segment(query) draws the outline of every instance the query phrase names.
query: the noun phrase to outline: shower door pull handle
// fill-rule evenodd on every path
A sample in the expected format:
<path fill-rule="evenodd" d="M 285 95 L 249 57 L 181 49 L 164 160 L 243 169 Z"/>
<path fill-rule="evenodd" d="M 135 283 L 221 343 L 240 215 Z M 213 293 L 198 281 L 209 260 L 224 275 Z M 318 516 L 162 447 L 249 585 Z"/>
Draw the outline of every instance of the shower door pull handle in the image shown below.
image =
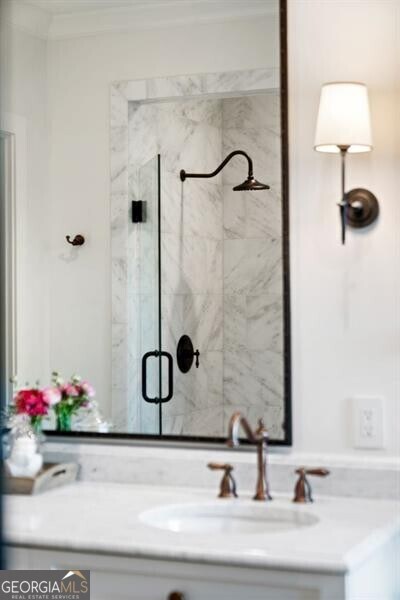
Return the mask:
<path fill-rule="evenodd" d="M 142 358 L 142 395 L 145 401 L 151 403 L 159 403 L 159 397 L 152 398 L 148 397 L 147 392 L 147 362 L 150 357 L 157 357 L 161 354 L 156 349 L 155 351 L 151 351 L 144 354 Z"/>
<path fill-rule="evenodd" d="M 156 351 L 151 351 L 144 354 L 142 360 L 142 395 L 145 401 L 151 403 L 165 403 L 171 400 L 173 396 L 173 358 L 171 354 L 167 352 L 155 350 Z M 165 356 L 168 360 L 168 393 L 166 397 L 160 398 L 156 397 L 152 398 L 148 397 L 147 392 L 147 362 L 150 357 L 158 357 L 161 356 Z"/>
<path fill-rule="evenodd" d="M 160 356 L 164 356 L 167 358 L 168 362 L 168 392 L 167 396 L 162 398 L 161 401 L 163 403 L 170 401 L 173 396 L 173 359 L 172 355 L 168 352 L 162 351 Z"/>

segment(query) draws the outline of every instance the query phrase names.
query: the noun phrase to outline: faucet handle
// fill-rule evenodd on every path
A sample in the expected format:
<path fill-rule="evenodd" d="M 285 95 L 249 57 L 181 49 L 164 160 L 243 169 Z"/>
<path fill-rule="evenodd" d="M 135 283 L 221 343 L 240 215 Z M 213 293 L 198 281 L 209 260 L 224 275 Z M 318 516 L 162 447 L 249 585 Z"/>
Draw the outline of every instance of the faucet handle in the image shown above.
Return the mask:
<path fill-rule="evenodd" d="M 313 475 L 322 477 L 326 476 L 330 474 L 330 472 L 328 469 L 320 467 L 316 468 L 312 468 L 300 467 L 295 471 L 297 475 L 298 474 Z"/>
<path fill-rule="evenodd" d="M 222 498 L 237 497 L 236 487 L 236 483 L 232 475 L 233 467 L 231 464 L 225 463 L 216 463 L 212 462 L 207 465 L 209 469 L 214 470 L 223 470 L 224 472 L 220 485 L 220 492 L 218 497 Z"/>
<path fill-rule="evenodd" d="M 295 496 L 292 502 L 301 503 L 308 503 L 313 502 L 311 486 L 306 476 L 308 475 L 315 476 L 324 477 L 330 474 L 330 472 L 327 468 L 320 467 L 314 468 L 300 467 L 294 472 L 300 476 L 296 484 L 294 492 Z"/>

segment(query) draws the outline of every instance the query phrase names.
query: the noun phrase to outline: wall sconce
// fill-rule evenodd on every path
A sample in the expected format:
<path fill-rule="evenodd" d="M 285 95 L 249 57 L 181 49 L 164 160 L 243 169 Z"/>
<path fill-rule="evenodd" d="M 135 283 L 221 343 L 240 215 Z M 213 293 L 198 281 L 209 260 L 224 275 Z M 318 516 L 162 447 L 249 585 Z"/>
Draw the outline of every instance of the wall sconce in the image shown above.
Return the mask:
<path fill-rule="evenodd" d="M 318 152 L 335 153 L 341 153 L 341 174 L 342 196 L 339 206 L 340 210 L 342 233 L 342 245 L 345 241 L 346 225 L 356 228 L 364 228 L 375 221 L 379 213 L 379 207 L 377 199 L 370 191 L 362 188 L 353 189 L 347 192 L 345 190 L 345 178 L 346 158 L 348 153 L 368 152 L 372 150 L 372 143 L 368 94 L 366 86 L 360 83 L 346 82 L 333 82 L 322 85 L 314 148 Z"/>

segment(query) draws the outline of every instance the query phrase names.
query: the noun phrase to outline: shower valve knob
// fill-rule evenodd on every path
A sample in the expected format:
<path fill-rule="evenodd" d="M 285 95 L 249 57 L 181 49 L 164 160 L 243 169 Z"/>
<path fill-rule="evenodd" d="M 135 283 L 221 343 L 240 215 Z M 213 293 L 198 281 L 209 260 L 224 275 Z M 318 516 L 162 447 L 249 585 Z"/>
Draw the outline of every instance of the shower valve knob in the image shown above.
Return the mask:
<path fill-rule="evenodd" d="M 198 349 L 194 350 L 194 347 L 192 341 L 188 335 L 182 335 L 178 343 L 177 350 L 177 363 L 178 367 L 182 373 L 187 373 L 192 367 L 194 360 L 196 368 L 199 368 L 200 362 L 199 360 L 200 352 Z"/>

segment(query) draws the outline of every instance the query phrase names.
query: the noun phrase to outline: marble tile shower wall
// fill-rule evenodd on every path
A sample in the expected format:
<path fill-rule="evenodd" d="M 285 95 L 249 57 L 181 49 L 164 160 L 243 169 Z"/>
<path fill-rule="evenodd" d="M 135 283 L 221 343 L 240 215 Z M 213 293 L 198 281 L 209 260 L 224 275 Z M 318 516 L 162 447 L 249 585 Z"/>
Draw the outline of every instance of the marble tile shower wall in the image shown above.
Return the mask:
<path fill-rule="evenodd" d="M 216 435 L 221 432 L 223 420 L 223 364 L 222 349 L 223 263 L 222 259 L 223 225 L 222 191 L 220 178 L 202 182 L 189 180 L 183 187 L 177 174 L 181 168 L 191 171 L 208 171 L 221 162 L 222 142 L 222 112 L 221 99 L 195 99 L 149 104 L 130 103 L 128 120 L 129 134 L 129 194 L 131 198 L 146 199 L 148 211 L 146 223 L 140 225 L 128 243 L 131 258 L 127 262 L 127 280 L 133 283 L 127 290 L 129 307 L 126 330 L 129 360 L 135 361 L 138 378 L 127 381 L 128 397 L 141 398 L 140 363 L 143 353 L 156 347 L 157 283 L 157 220 L 156 207 L 157 193 L 154 181 L 154 155 L 161 154 L 162 284 L 162 330 L 163 348 L 174 356 L 179 339 L 184 333 L 190 336 L 201 352 L 201 369 L 192 369 L 189 375 L 184 375 L 175 367 L 173 400 L 163 406 L 163 433 L 174 433 Z M 134 431 L 157 432 L 158 416 L 153 406 L 142 402 L 127 407 L 128 428 Z M 156 390 L 151 391 L 151 375 L 149 395 L 156 395 Z"/>
<path fill-rule="evenodd" d="M 114 167 L 117 174 L 119 165 L 123 177 L 127 176 L 128 186 L 121 185 L 121 193 L 113 193 L 111 201 L 112 240 L 112 420 L 116 431 L 158 433 L 158 417 L 157 406 L 142 401 L 141 384 L 141 362 L 143 354 L 158 347 L 157 313 L 158 309 L 158 278 L 157 225 L 157 131 L 154 119 L 154 105 L 132 102 L 128 106 L 127 125 L 114 130 L 116 141 L 112 151 L 122 162 Z M 147 221 L 138 225 L 131 222 L 130 200 L 143 199 L 147 204 Z M 148 395 L 157 396 L 155 363 L 149 360 Z M 125 153 L 121 152 L 118 144 L 119 132 L 124 140 Z"/>
<path fill-rule="evenodd" d="M 279 93 L 224 99 L 222 105 L 223 156 L 238 148 L 245 150 L 253 158 L 255 177 L 270 185 L 271 190 L 252 192 L 234 192 L 231 187 L 243 180 L 243 158 L 239 157 L 233 159 L 222 172 L 224 215 L 224 326 L 224 429 L 233 410 L 241 410 L 254 423 L 258 417 L 263 417 L 272 437 L 276 439 L 283 438 L 283 316 L 280 149 L 280 103 Z"/>
<path fill-rule="evenodd" d="M 132 98 L 132 83 L 115 86 L 112 98 L 112 217 L 113 345 L 112 353 L 113 417 L 116 431 L 158 433 L 157 409 L 141 400 L 141 359 L 144 352 L 157 347 L 156 315 L 157 311 L 157 190 L 155 154 L 162 155 L 162 323 L 163 347 L 174 355 L 179 337 L 186 332 L 201 352 L 201 367 L 184 376 L 175 368 L 173 401 L 163 407 L 164 433 L 221 436 L 233 409 L 239 408 L 253 420 L 263 414 L 269 424 L 274 423 L 273 436 L 279 437 L 282 418 L 282 335 L 280 220 L 279 96 L 273 93 L 237 98 L 198 98 L 187 100 L 142 102 L 143 90 L 138 90 L 138 101 L 131 101 L 125 118 L 119 91 Z M 271 185 L 271 192 L 244 193 L 231 191 L 232 185 L 243 180 L 246 167 L 240 158 L 212 180 L 187 180 L 182 187 L 178 174 L 181 168 L 191 171 L 212 171 L 229 151 L 239 147 L 248 151 L 254 159 L 256 176 Z M 132 225 L 129 218 L 130 199 L 147 199 L 147 223 Z M 157 394 L 150 375 L 150 395 Z M 242 385 L 242 379 L 252 382 L 251 389 Z M 221 91 L 230 91 L 230 79 Z M 267 83 L 269 73 L 262 76 Z M 127 172 L 129 186 L 124 183 Z"/>
<path fill-rule="evenodd" d="M 171 434 L 200 435 L 219 435 L 223 424 L 223 259 L 223 212 L 221 178 L 217 177 L 209 180 L 189 179 L 182 185 L 177 174 L 183 168 L 190 172 L 210 172 L 222 161 L 222 107 L 220 99 L 197 99 L 159 105 L 160 128 L 160 146 L 162 161 L 162 324 L 163 345 L 174 357 L 179 339 L 183 334 L 189 335 L 195 347 L 201 351 L 199 370 L 193 367 L 187 375 L 174 368 L 174 399 L 163 407 L 163 432 Z"/>

